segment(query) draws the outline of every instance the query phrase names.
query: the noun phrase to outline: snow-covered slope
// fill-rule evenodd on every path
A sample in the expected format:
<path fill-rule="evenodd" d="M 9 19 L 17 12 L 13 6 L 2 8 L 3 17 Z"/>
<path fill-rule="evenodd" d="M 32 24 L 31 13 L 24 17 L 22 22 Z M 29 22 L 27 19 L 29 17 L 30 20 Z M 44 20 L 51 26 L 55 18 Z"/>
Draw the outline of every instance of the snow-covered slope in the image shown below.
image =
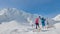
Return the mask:
<path fill-rule="evenodd" d="M 23 12 L 16 10 L 18 9 L 13 8 L 9 8 L 7 9 L 2 9 L 0 12 L 3 12 L 5 14 L 0 15 L 0 19 L 1 17 L 0 21 L 5 21 L 3 20 L 7 21 L 8 19 L 8 21 L 13 20 L 17 18 L 24 18 L 20 16 L 22 16 L 21 12 L 22 14 Z"/>
<path fill-rule="evenodd" d="M 37 17 L 38 16 L 38 14 L 31 14 L 24 11 L 23 10 L 19 10 L 15 8 L 5 8 L 0 10 L 1 13 L 0 13 L 0 24 L 1 22 L 8 22 L 9 21 L 15 20 L 19 22 L 23 22 L 24 21 L 25 22 L 33 21 L 35 17 Z M 29 18 L 29 21 L 28 21 Z M 22 20 L 24 20 L 22 21 Z"/>
<path fill-rule="evenodd" d="M 15 8 L 3 8 L 5 9 L 1 9 L 0 12 L 0 23 L 3 23 L 1 24 L 0 25 L 0 34 L 60 34 L 59 31 L 60 33 L 60 28 L 59 27 L 60 23 L 56 23 L 55 21 L 51 19 L 46 19 L 48 20 L 50 25 L 52 25 L 56 27 L 56 29 L 53 28 L 46 31 L 44 30 L 42 31 L 41 29 L 41 32 L 33 32 L 33 29 L 31 25 L 30 24 L 30 23 L 34 23 L 35 18 L 39 15 L 37 14 L 31 14 L 26 12 L 22 10 L 19 10 Z M 34 26 L 34 28 L 35 28 L 35 27 Z"/>
<path fill-rule="evenodd" d="M 13 34 L 13 33 L 15 34 L 19 32 L 26 32 L 26 31 L 30 31 L 28 29 L 31 28 L 29 26 L 23 25 L 14 20 L 14 21 L 11 21 L 6 23 L 2 23 L 2 24 L 0 24 L 0 34 Z M 29 28 L 28 28 L 29 27 Z M 15 33 L 14 33 L 15 32 Z"/>
<path fill-rule="evenodd" d="M 0 24 L 0 34 L 1 34 L 7 31 L 7 33 L 10 29 L 11 30 L 19 25 L 16 21 L 10 21 L 12 22 L 4 23 Z"/>
<path fill-rule="evenodd" d="M 59 28 L 60 23 L 58 23 L 54 25 L 56 28 L 57 29 L 52 28 L 54 29 L 50 29 L 46 31 L 44 30 L 43 30 L 39 32 L 33 32 L 33 28 L 30 26 L 23 25 L 19 23 L 16 21 L 11 21 L 7 23 L 4 23 L 0 24 L 0 34 L 60 34 L 60 26 Z"/>
<path fill-rule="evenodd" d="M 53 18 L 53 20 L 58 21 L 60 21 L 60 14 L 57 15 L 57 16 Z"/>

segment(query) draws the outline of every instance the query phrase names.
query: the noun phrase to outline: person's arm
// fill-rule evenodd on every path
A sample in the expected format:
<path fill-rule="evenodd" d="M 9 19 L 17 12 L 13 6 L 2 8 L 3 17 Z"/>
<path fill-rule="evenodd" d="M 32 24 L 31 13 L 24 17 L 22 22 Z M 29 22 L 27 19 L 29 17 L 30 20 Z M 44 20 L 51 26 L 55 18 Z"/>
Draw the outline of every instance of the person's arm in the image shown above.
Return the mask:
<path fill-rule="evenodd" d="M 46 19 L 43 20 L 46 21 Z"/>

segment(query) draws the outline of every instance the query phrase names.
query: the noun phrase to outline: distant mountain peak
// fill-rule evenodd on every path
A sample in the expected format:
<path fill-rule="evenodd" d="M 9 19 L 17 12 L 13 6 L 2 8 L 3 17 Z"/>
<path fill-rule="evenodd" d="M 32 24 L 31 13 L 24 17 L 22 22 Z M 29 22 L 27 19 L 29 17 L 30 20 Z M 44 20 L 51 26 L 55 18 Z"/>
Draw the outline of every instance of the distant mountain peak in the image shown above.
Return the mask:
<path fill-rule="evenodd" d="M 22 22 L 26 22 L 27 21 L 28 23 L 28 19 L 26 18 L 28 18 L 33 21 L 38 15 L 39 14 L 34 14 L 28 13 L 22 10 L 19 10 L 15 8 L 4 8 L 0 10 L 0 22 L 8 21 L 15 20 Z"/>
<path fill-rule="evenodd" d="M 53 18 L 53 20 L 58 21 L 60 21 L 60 14 L 57 15 L 57 16 Z"/>

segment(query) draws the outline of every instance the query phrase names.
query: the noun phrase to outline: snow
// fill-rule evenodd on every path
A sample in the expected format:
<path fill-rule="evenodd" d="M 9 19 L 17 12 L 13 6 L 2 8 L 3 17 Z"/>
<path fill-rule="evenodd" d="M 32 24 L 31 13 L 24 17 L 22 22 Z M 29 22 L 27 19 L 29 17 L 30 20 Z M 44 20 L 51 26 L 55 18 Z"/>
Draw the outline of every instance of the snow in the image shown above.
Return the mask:
<path fill-rule="evenodd" d="M 53 20 L 58 21 L 60 21 L 60 14 L 59 14 L 53 18 Z"/>
<path fill-rule="evenodd" d="M 35 27 L 34 25 L 32 29 L 31 23 L 32 24 L 34 24 L 34 21 L 37 16 L 40 16 L 37 14 L 32 14 L 25 12 L 21 10 L 20 11 L 15 8 L 5 8 L 1 10 L 0 13 L 0 24 L 1 22 L 0 27 L 0 34 L 60 34 L 60 26 L 59 28 L 60 24 L 60 21 L 58 24 L 57 22 L 52 20 L 53 19 L 48 19 L 50 25 L 55 27 L 52 27 L 46 30 L 43 30 L 43 29 L 39 32 L 33 32 L 33 30 Z M 58 19 L 57 17 L 56 19 Z M 56 22 L 56 23 L 55 24 L 55 22 Z"/>
<path fill-rule="evenodd" d="M 0 15 L 3 15 L 5 13 L 2 11 L 0 11 Z"/>
<path fill-rule="evenodd" d="M 22 24 L 15 22 L 17 21 L 10 21 L 12 22 L 4 23 L 0 24 L 0 34 L 58 34 L 59 31 L 60 33 L 60 30 L 58 30 L 60 27 L 59 28 L 60 22 L 59 24 L 55 24 L 56 28 L 57 29 L 49 29 L 49 31 L 44 31 L 44 30 L 40 32 L 34 32 L 30 29 L 32 29 L 31 26 L 21 25 Z"/>
<path fill-rule="evenodd" d="M 12 21 L 7 23 L 2 23 L 0 26 L 0 33 L 4 31 L 7 31 L 14 28 L 15 26 L 16 28 L 18 24 L 16 22 Z"/>

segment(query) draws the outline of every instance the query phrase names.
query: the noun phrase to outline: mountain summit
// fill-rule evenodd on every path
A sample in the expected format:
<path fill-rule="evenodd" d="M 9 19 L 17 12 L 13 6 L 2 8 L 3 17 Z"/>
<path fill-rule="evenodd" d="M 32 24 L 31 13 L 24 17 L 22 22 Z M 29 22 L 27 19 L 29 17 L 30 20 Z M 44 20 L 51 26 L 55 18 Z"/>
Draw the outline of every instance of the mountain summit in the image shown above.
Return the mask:
<path fill-rule="evenodd" d="M 15 8 L 3 8 L 5 9 L 1 9 L 0 12 L 0 22 L 8 22 L 14 20 L 19 21 L 17 22 L 23 22 L 21 23 L 26 22 L 34 21 L 34 18 L 38 16 L 38 14 L 31 14 L 26 12 L 22 10 L 19 10 Z M 22 21 L 22 20 L 23 20 L 24 21 Z"/>
<path fill-rule="evenodd" d="M 57 15 L 57 16 L 53 18 L 53 20 L 58 21 L 60 21 L 60 14 Z"/>

